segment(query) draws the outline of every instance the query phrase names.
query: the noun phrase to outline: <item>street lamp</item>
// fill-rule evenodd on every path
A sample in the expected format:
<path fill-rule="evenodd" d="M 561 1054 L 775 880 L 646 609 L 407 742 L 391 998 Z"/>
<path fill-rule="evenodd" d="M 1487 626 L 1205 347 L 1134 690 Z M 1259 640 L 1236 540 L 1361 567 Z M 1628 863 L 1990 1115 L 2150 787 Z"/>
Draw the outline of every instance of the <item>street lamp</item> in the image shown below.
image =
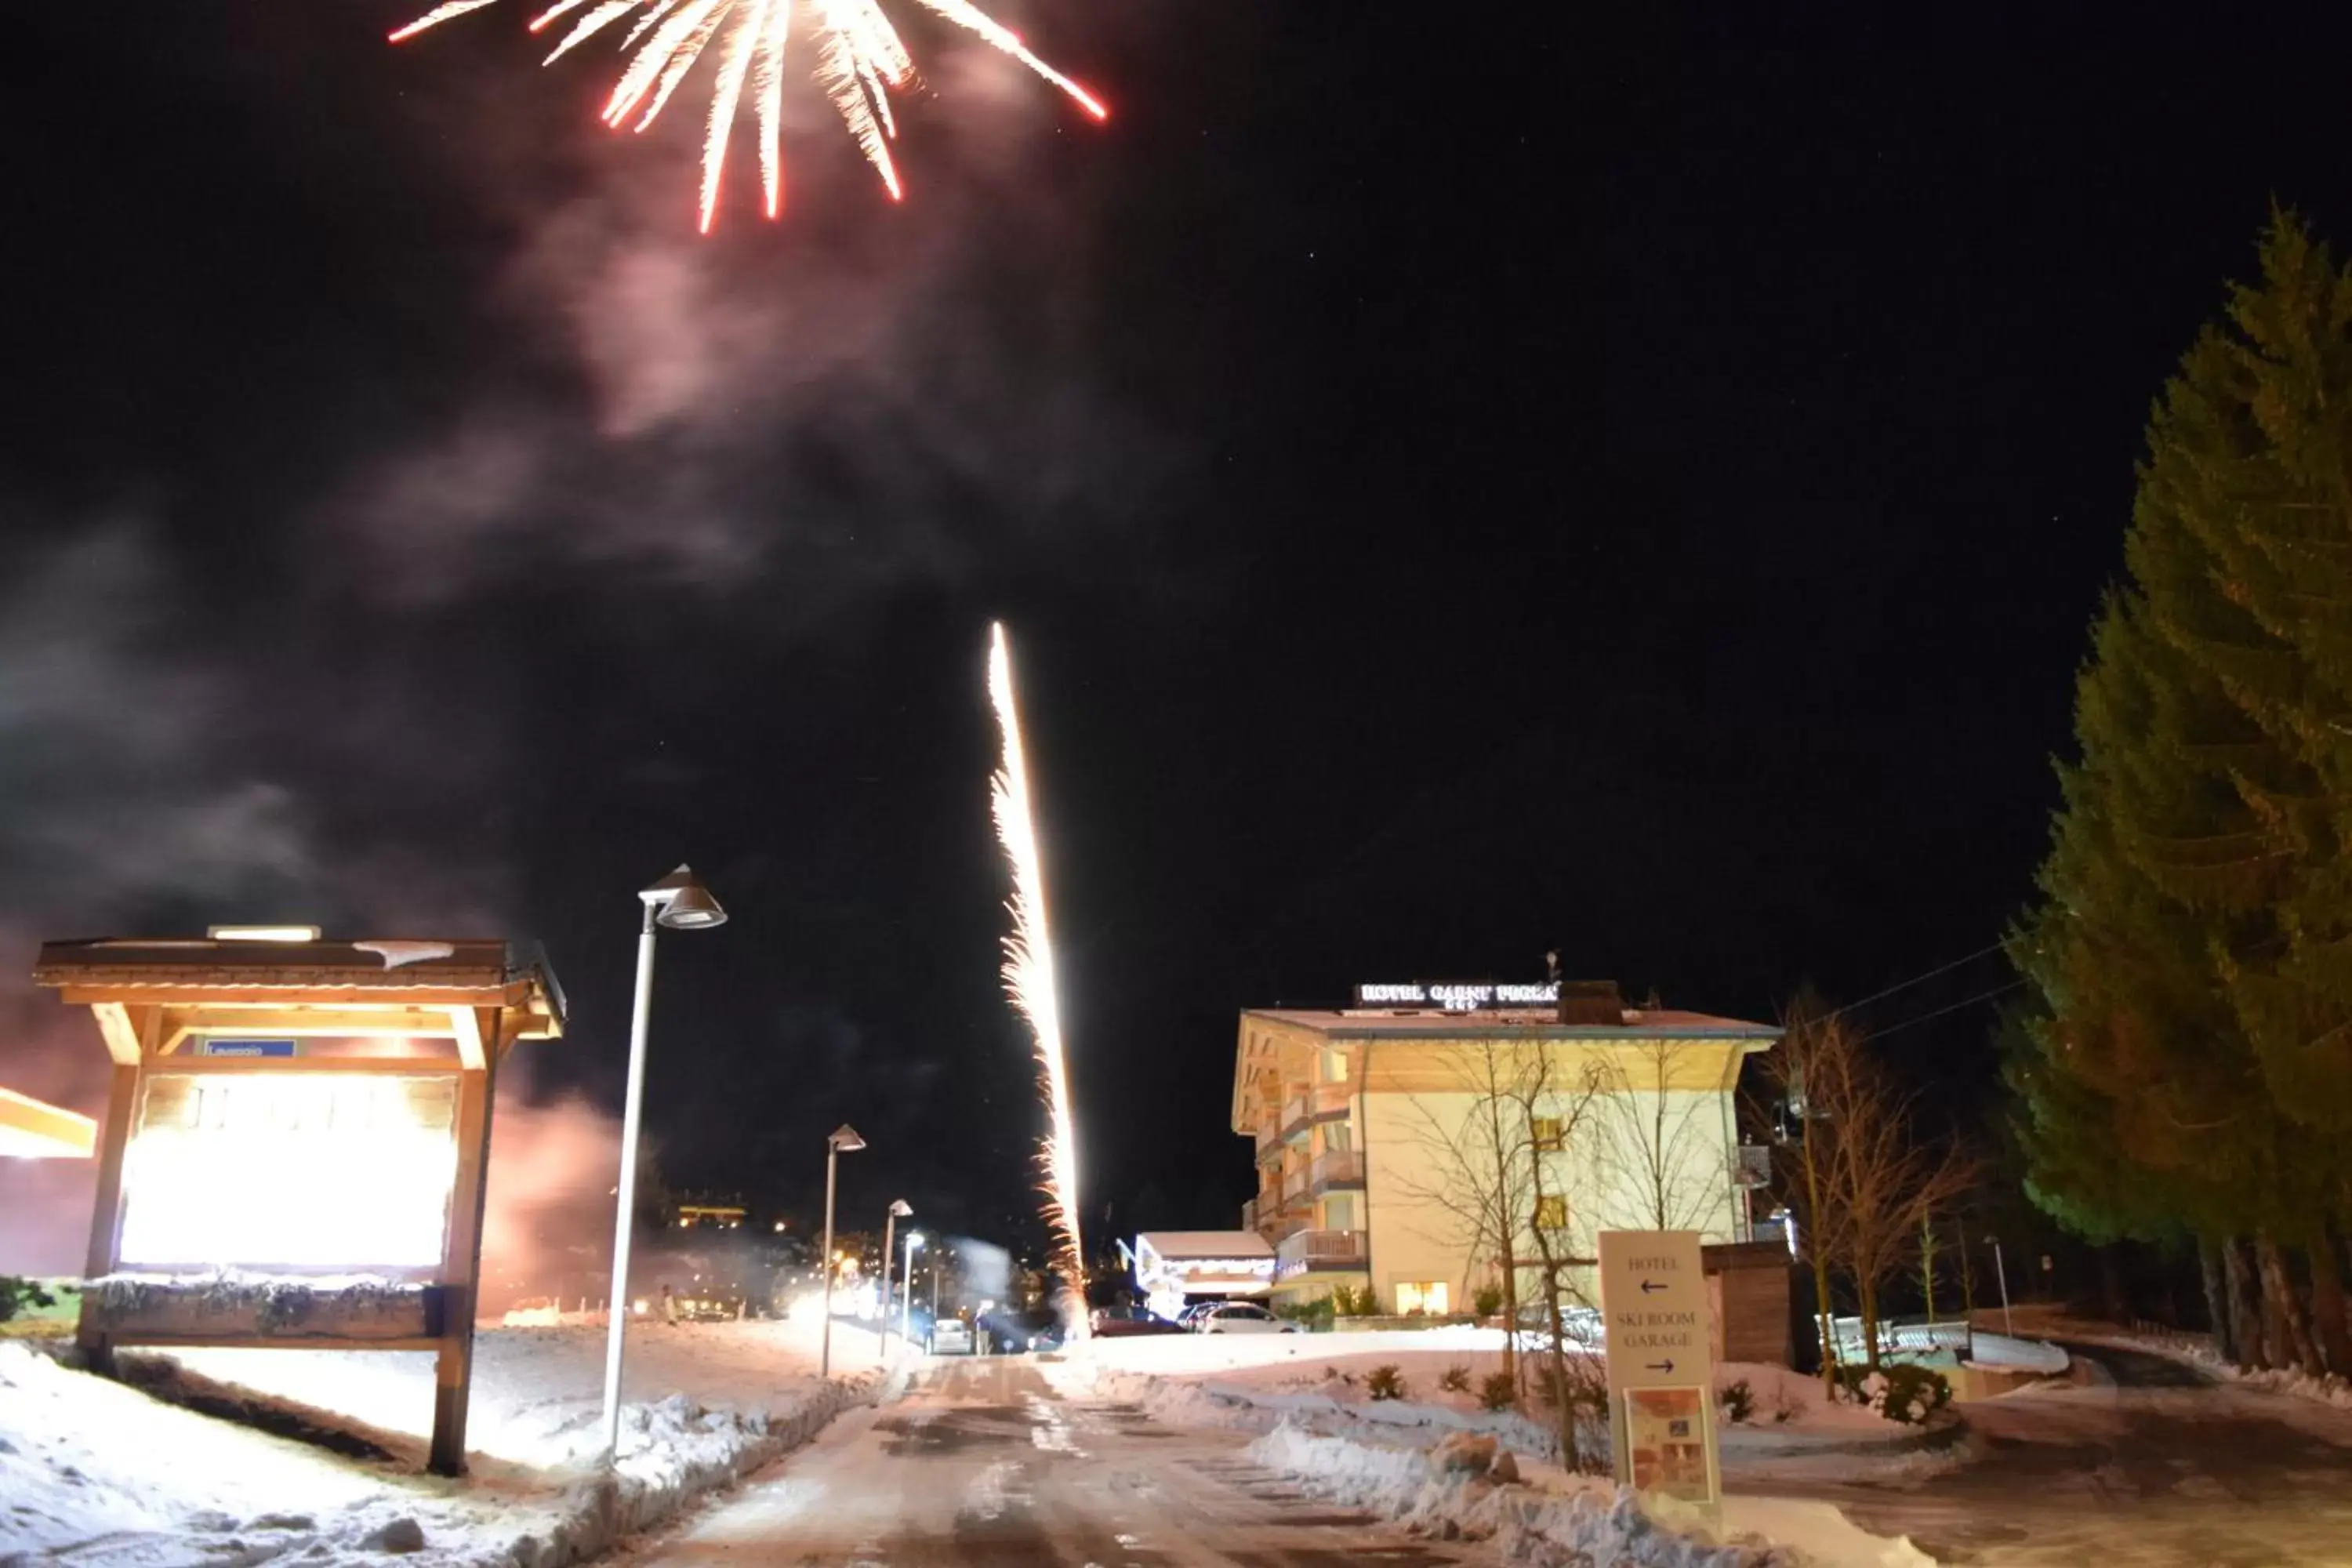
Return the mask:
<path fill-rule="evenodd" d="M 681 864 L 672 873 L 637 893 L 644 908 L 637 955 L 619 1178 L 604 1393 L 604 1456 L 608 1465 L 616 1458 L 631 1240 L 645 1064 L 656 925 L 675 930 L 708 929 L 725 923 L 725 911 L 686 864 Z"/>
<path fill-rule="evenodd" d="M 887 1334 L 887 1326 L 891 1301 L 891 1273 L 888 1266 L 897 1218 L 911 1215 L 913 1211 L 904 1199 L 894 1199 L 887 1213 L 885 1243 L 882 1254 L 883 1272 L 879 1318 L 880 1329 L 877 1332 L 877 1349 Z"/>
<path fill-rule="evenodd" d="M 829 1376 L 830 1337 L 832 1319 L 831 1306 L 835 1268 L 833 1242 L 837 1157 L 840 1152 L 862 1151 L 866 1145 L 861 1136 L 845 1122 L 828 1136 L 828 1150 L 823 1247 L 821 1256 L 824 1277 L 823 1318 L 821 1331 L 821 1376 Z"/>
<path fill-rule="evenodd" d="M 1987 1242 L 1991 1245 L 1995 1253 L 1997 1275 L 2002 1306 L 2004 1334 L 2013 1336 L 2013 1326 L 2011 1321 L 2009 1293 L 2007 1289 L 2002 1253 L 1997 1237 L 1986 1237 Z"/>
<path fill-rule="evenodd" d="M 912 1255 L 924 1244 L 924 1238 L 920 1232 L 910 1231 L 906 1242 L 906 1252 L 904 1272 L 908 1284 L 907 1291 L 902 1299 L 901 1318 L 901 1332 L 902 1345 L 910 1345 L 910 1318 L 912 1296 L 911 1282 Z"/>

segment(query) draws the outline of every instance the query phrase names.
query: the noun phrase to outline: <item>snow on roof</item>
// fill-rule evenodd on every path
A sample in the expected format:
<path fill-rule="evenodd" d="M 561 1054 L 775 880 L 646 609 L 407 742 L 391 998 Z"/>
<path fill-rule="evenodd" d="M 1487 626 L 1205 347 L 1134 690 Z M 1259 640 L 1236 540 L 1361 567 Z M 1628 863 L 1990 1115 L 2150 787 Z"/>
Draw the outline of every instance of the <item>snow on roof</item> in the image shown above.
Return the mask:
<path fill-rule="evenodd" d="M 1274 1257 L 1272 1247 L 1255 1231 L 1167 1231 L 1138 1234 L 1138 1251 L 1147 1246 L 1161 1258 L 1217 1260 Z"/>
<path fill-rule="evenodd" d="M 1783 1031 L 1774 1026 L 1677 1009 L 1624 1009 L 1622 1025 L 1559 1025 L 1553 1011 L 1447 1011 L 1436 1009 L 1247 1009 L 1245 1016 L 1306 1027 L 1335 1038 L 1418 1037 L 1459 1038 L 1501 1034 L 1563 1038 L 1720 1038 L 1767 1041 L 1778 1038 Z"/>

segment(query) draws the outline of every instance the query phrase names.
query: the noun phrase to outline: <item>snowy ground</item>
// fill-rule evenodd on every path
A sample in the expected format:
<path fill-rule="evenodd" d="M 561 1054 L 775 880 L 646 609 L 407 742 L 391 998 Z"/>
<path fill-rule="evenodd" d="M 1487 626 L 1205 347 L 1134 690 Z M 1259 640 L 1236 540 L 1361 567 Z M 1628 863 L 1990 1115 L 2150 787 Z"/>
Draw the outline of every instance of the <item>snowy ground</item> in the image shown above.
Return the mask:
<path fill-rule="evenodd" d="M 2057 1309 L 2040 1305 L 2015 1309 L 2011 1318 L 2018 1328 L 2084 1346 L 2141 1351 L 2185 1362 L 2219 1381 L 2232 1382 L 2352 1413 L 2352 1379 L 2331 1374 L 2317 1377 L 2294 1370 L 2244 1371 L 2221 1357 L 2210 1334 L 2178 1331 L 2129 1329 L 2097 1320 L 2073 1317 Z M 1997 1315 L 1983 1311 L 1979 1321 Z M 1987 1337 L 1980 1328 L 1977 1336 L 1980 1342 Z"/>
<path fill-rule="evenodd" d="M 699 1565 L 728 1559 L 743 1563 L 860 1564 L 862 1568 L 1001 1568 L 1091 1563 L 1106 1568 L 1335 1568 L 1360 1563 L 1414 1568 L 1499 1563 L 1496 1552 L 1472 1543 L 1413 1541 L 1368 1512 L 1310 1500 L 1297 1483 L 1251 1459 L 1237 1434 L 1171 1428 L 1127 1405 L 1058 1398 L 1028 1357 L 948 1358 L 928 1364 L 906 1401 L 845 1416 L 809 1447 L 664 1539 L 647 1542 L 633 1554 L 648 1568 Z"/>
<path fill-rule="evenodd" d="M 1724 1565 L 1772 1560 L 1757 1543 L 1769 1542 L 1790 1549 L 1784 1560 L 1884 1568 L 1933 1562 L 1900 1540 L 1881 1539 L 1850 1523 L 1835 1507 L 1805 1498 L 1731 1497 L 1719 1526 L 1684 1517 L 1675 1531 L 1656 1529 L 1609 1482 L 1560 1470 L 1549 1426 L 1511 1412 L 1485 1412 L 1475 1397 L 1440 1386 L 1449 1367 L 1468 1367 L 1471 1384 L 1500 1368 L 1504 1337 L 1498 1330 L 1453 1329 L 1344 1335 L 1174 1336 L 1091 1341 L 1040 1369 L 1066 1397 L 1111 1401 L 1173 1426 L 1237 1428 L 1260 1434 L 1250 1458 L 1319 1494 L 1431 1532 L 1461 1531 L 1501 1541 L 1516 1560 Z M 1824 1475 L 1840 1478 L 1874 1465 L 1889 1469 L 1917 1463 L 1916 1457 L 1873 1461 L 1853 1451 L 1909 1441 L 1913 1432 L 1851 1405 L 1824 1405 L 1817 1382 L 1776 1367 L 1738 1364 L 1719 1369 L 1718 1386 L 1745 1379 L 1756 1398 L 1753 1422 L 1720 1432 L 1727 1480 L 1749 1466 L 1811 1450 Z M 1432 1473 L 1433 1456 L 1490 1437 L 1508 1451 L 1530 1488 L 1486 1489 L 1460 1472 Z M 1406 1399 L 1371 1401 L 1367 1384 L 1370 1368 L 1391 1363 L 1405 1375 Z M 1746 1542 L 1711 1556 L 1706 1541 Z"/>
<path fill-rule="evenodd" d="M 1547 1421 L 1483 1409 L 1476 1393 L 1483 1379 L 1503 1368 L 1504 1334 L 1497 1329 L 1453 1328 L 1346 1334 L 1228 1336 L 1173 1335 L 1088 1341 L 1048 1372 L 1070 1387 L 1141 1400 L 1175 1418 L 1213 1423 L 1238 1405 L 1262 1413 L 1339 1416 L 1382 1426 L 1490 1432 L 1521 1454 L 1552 1458 L 1557 1443 Z M 1903 1443 L 1912 1433 L 1862 1406 L 1824 1401 L 1819 1381 L 1771 1365 L 1732 1363 L 1717 1368 L 1716 1387 L 1746 1383 L 1753 1406 L 1747 1423 L 1725 1423 L 1718 1437 L 1727 1470 L 1751 1459 L 1796 1452 Z M 1398 1366 L 1407 1387 L 1402 1400 L 1371 1400 L 1368 1373 L 1381 1364 Z M 1442 1381 L 1454 1367 L 1467 1371 L 1468 1391 L 1447 1390 Z"/>
<path fill-rule="evenodd" d="M 632 1336 L 620 1463 L 611 1477 L 597 1463 L 602 1335 L 596 1329 L 487 1331 L 478 1337 L 472 1475 L 452 1482 L 420 1474 L 433 1403 L 433 1358 L 398 1352 L 201 1352 L 130 1368 L 169 1398 L 70 1371 L 23 1343 L 0 1343 L 0 1563 L 64 1561 L 102 1568 L 365 1561 L 404 1550 L 419 1563 L 556 1568 L 664 1520 L 686 1500 L 764 1464 L 804 1441 L 845 1406 L 874 1397 L 879 1346 L 873 1336 L 837 1328 L 833 1382 L 814 1376 L 814 1324 L 656 1325 Z M 299 1442 L 259 1428 L 303 1433 Z"/>
<path fill-rule="evenodd" d="M 2034 1387 L 1965 1406 L 1969 1433 L 1959 1449 L 1856 1470 L 1787 1460 L 1734 1485 L 1832 1503 L 1859 1526 L 1880 1534 L 1906 1536 L 1944 1563 L 2117 1568 L 2203 1565 L 2344 1564 L 2352 1561 L 2352 1415 L 2242 1384 L 2212 1382 L 2177 1361 L 2130 1350 L 2085 1349 L 2102 1360 L 2080 1383 Z"/>
<path fill-rule="evenodd" d="M 601 1438 L 595 1427 L 602 1400 L 604 1331 L 600 1325 L 485 1329 L 478 1333 L 468 1442 L 473 1452 L 545 1468 L 593 1454 Z M 713 1410 L 743 1412 L 788 1408 L 817 1387 L 817 1321 L 797 1318 L 790 1321 L 707 1323 L 632 1322 L 628 1334 L 623 1389 L 624 1404 L 681 1394 Z M 436 1361 L 432 1353 L 257 1349 L 182 1351 L 172 1359 L 203 1378 L 278 1398 L 326 1407 L 376 1430 L 421 1441 L 430 1434 Z M 834 1331 L 832 1371 L 842 1375 L 879 1365 L 888 1342 L 839 1321 Z"/>
<path fill-rule="evenodd" d="M 1454 1433 L 1433 1452 L 1307 1434 L 1286 1424 L 1254 1442 L 1236 1432 L 1170 1424 L 1127 1402 L 1063 1394 L 1042 1375 L 1055 1364 L 1024 1358 L 953 1359 L 929 1363 L 905 1402 L 844 1418 L 812 1447 L 636 1555 L 646 1568 L 683 1568 L 728 1557 L 742 1563 L 854 1563 L 865 1568 L 998 1568 L 1056 1563 L 1120 1568 L 1330 1568 L 1368 1562 L 1417 1568 L 1517 1562 L 1588 1568 L 1778 1568 L 1801 1563 L 1915 1568 L 1925 1561 L 1892 1543 L 1869 1541 L 1825 1507 L 1801 1504 L 1781 1510 L 1774 1523 L 1811 1531 L 1807 1556 L 1753 1542 L 1714 1542 L 1662 1524 L 1606 1483 L 1553 1473 L 1523 1486 L 1496 1473 L 1492 1441 Z"/>

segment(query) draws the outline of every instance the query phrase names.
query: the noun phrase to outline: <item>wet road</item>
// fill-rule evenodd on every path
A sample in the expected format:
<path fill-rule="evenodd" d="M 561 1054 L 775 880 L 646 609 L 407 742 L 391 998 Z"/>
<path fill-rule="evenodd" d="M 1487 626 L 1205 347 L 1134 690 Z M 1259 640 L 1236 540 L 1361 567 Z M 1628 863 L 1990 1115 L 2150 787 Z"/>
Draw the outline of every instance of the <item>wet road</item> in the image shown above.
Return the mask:
<path fill-rule="evenodd" d="M 2112 1568 L 2352 1564 L 2352 1415 L 2210 1378 L 2179 1363 L 2137 1352 L 2072 1345 L 2074 1353 L 2096 1360 L 2113 1382 L 2102 1386 L 2036 1389 L 1967 1406 L 1971 1437 L 1948 1469 L 1922 1478 L 1754 1489 L 1830 1500 L 1860 1527 L 1881 1535 L 1905 1534 L 1942 1563 Z"/>
<path fill-rule="evenodd" d="M 1361 1514 L 1317 1500 L 1244 1458 L 1249 1433 L 1166 1428 L 1126 1405 L 1062 1401 L 1024 1357 L 933 1362 L 900 1403 L 843 1415 L 820 1438 L 681 1529 L 635 1554 L 643 1565 L 839 1564 L 866 1568 L 1045 1565 L 1113 1568 L 1235 1564 L 1244 1568 L 1336 1568 L 1353 1563 L 1414 1568 L 1494 1562 L 1481 1548 L 1419 1542 Z"/>

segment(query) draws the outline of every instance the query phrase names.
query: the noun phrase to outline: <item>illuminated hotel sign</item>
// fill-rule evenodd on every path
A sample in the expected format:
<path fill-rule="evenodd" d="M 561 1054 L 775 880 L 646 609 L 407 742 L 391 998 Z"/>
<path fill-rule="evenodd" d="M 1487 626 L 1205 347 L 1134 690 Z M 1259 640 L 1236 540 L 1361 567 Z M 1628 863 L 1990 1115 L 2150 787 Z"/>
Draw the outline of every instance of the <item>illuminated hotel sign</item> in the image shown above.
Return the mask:
<path fill-rule="evenodd" d="M 1453 1012 L 1555 1007 L 1559 1001 L 1558 983 L 1523 984 L 1474 983 L 1402 983 L 1360 984 L 1354 989 L 1357 1008 L 1433 1008 Z"/>

